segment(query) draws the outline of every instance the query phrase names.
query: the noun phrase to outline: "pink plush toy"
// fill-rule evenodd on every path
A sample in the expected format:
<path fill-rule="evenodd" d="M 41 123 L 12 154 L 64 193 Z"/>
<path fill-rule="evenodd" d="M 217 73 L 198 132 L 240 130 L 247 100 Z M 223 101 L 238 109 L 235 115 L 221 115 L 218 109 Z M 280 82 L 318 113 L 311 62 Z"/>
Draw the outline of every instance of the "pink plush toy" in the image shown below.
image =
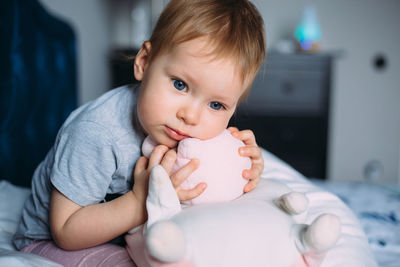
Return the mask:
<path fill-rule="evenodd" d="M 205 203 L 223 202 L 232 200 L 242 195 L 244 187 L 248 181 L 242 177 L 242 171 L 251 168 L 251 158 L 239 156 L 238 148 L 244 146 L 243 142 L 233 137 L 228 130 L 224 130 L 221 134 L 214 138 L 207 140 L 201 140 L 194 138 L 187 138 L 179 142 L 177 149 L 177 159 L 173 169 L 173 173 L 188 163 L 191 159 L 195 158 L 200 159 L 200 165 L 181 185 L 181 189 L 191 189 L 201 182 L 207 182 L 207 189 L 198 197 L 189 201 L 183 203 L 189 205 Z M 142 146 L 142 151 L 144 156 L 149 157 L 156 144 L 152 138 L 147 137 Z"/>
<path fill-rule="evenodd" d="M 191 138 L 181 141 L 177 149 L 177 160 L 175 168 L 178 169 L 194 157 L 200 159 L 200 166 L 181 187 L 192 188 L 200 182 L 206 182 L 209 186 L 199 197 L 185 204 L 183 209 L 166 171 L 159 164 L 152 169 L 149 182 L 149 192 L 146 203 L 148 215 L 148 220 L 146 224 L 130 231 L 126 238 L 128 252 L 139 267 L 158 266 L 279 266 L 285 267 L 304 266 L 320 266 L 326 251 L 334 245 L 340 236 L 341 223 L 335 215 L 323 214 L 313 220 L 310 225 L 303 224 L 309 202 L 304 194 L 293 192 L 285 185 L 273 179 L 262 179 L 254 190 L 243 195 L 243 187 L 248 181 L 242 178 L 242 171 L 251 167 L 250 159 L 239 156 L 237 149 L 245 144 L 233 137 L 226 129 L 222 134 L 212 139 L 203 141 Z M 149 155 L 156 144 L 150 139 L 146 139 L 142 148 L 144 155 Z"/>

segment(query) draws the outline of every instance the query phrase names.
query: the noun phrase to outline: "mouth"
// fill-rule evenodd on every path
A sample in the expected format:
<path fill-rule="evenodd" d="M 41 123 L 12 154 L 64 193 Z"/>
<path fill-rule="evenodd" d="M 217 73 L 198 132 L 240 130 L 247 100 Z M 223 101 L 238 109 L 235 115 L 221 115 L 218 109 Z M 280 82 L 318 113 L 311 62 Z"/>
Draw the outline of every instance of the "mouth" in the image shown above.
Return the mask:
<path fill-rule="evenodd" d="M 177 141 L 180 141 L 190 136 L 177 130 L 171 128 L 167 126 L 165 126 L 166 130 L 166 132 L 169 136 L 171 138 Z"/>

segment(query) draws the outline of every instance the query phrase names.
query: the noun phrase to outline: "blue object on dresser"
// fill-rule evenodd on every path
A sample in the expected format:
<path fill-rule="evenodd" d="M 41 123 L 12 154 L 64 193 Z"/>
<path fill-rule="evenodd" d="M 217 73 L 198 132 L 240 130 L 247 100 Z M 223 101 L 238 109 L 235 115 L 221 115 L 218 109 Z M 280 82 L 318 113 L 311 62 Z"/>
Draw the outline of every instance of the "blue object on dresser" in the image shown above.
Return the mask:
<path fill-rule="evenodd" d="M 10 180 L 13 184 L 30 187 L 32 175 L 36 167 L 44 158 L 54 142 L 58 130 L 66 118 L 77 105 L 76 52 L 75 36 L 72 28 L 62 21 L 49 14 L 40 4 L 37 0 L 2 0 L 0 4 L 0 142 L 0 179 Z"/>

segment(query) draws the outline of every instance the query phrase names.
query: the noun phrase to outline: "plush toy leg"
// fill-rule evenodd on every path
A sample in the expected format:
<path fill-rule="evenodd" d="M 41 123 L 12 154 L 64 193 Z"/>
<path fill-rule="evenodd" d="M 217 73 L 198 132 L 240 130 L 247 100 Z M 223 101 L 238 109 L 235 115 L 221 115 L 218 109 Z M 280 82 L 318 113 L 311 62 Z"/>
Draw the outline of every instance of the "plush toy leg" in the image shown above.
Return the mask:
<path fill-rule="evenodd" d="M 171 182 L 169 175 L 161 165 L 156 165 L 152 170 L 150 175 L 149 184 L 149 189 L 148 196 L 146 202 L 146 206 L 148 215 L 148 219 L 146 228 L 149 228 L 151 225 L 160 220 L 166 220 L 170 218 L 181 211 L 181 206 L 175 190 Z"/>
<path fill-rule="evenodd" d="M 181 211 L 181 206 L 175 190 L 171 182 L 169 175 L 161 165 L 156 165 L 151 172 L 149 182 L 149 190 L 146 205 L 148 216 L 148 220 L 144 229 L 145 241 L 148 252 L 154 258 L 163 262 L 175 262 L 180 260 L 184 256 L 185 246 L 185 239 L 182 231 L 177 225 L 170 221 L 167 220 Z"/>
<path fill-rule="evenodd" d="M 195 265 L 189 261 L 183 258 L 178 261 L 173 260 L 180 258 L 184 250 L 182 246 L 180 246 L 175 237 L 181 235 L 180 229 L 176 235 L 171 234 L 174 238 L 169 241 L 167 236 L 165 239 L 165 234 L 176 232 L 173 225 L 168 226 L 168 222 L 164 221 L 161 221 L 154 224 L 150 228 L 146 237 L 143 234 L 143 225 L 137 232 L 125 236 L 127 247 L 126 246 L 128 252 L 138 267 L 195 267 Z M 159 228 L 162 224 L 164 229 L 159 234 Z M 166 245 L 172 246 L 178 245 L 172 248 L 165 248 Z M 160 255 L 159 251 L 163 252 L 167 255 Z M 160 262 L 159 258 L 165 259 Z M 160 238 L 160 236 L 164 236 L 164 238 Z M 151 250 L 147 248 L 151 246 Z"/>
<path fill-rule="evenodd" d="M 308 206 L 308 201 L 307 197 L 303 194 L 298 192 L 292 192 L 285 194 L 278 198 L 275 202 L 276 205 L 280 208 L 286 212 L 291 215 L 295 214 L 299 214 L 306 210 Z"/>
<path fill-rule="evenodd" d="M 149 181 L 149 190 L 146 201 L 147 217 L 147 221 L 144 228 L 144 232 L 146 232 L 148 227 L 149 227 L 154 223 L 160 220 L 165 220 L 170 218 L 182 210 L 178 197 L 172 184 L 168 174 L 161 165 L 155 165 L 151 171 Z M 139 226 L 129 231 L 130 235 L 135 232 L 142 226 Z"/>
<path fill-rule="evenodd" d="M 176 224 L 171 221 L 167 221 L 163 220 L 155 223 L 149 228 L 145 238 L 147 250 L 151 256 L 163 262 L 176 262 L 180 261 L 183 257 L 185 252 L 185 240 L 183 231 Z"/>
<path fill-rule="evenodd" d="M 341 234 L 341 224 L 339 219 L 337 216 L 330 214 L 322 214 L 313 221 L 309 226 L 305 226 L 300 229 L 299 233 L 299 237 L 296 241 L 296 244 L 301 254 L 309 252 L 322 253 L 330 248 L 335 245 Z"/>
<path fill-rule="evenodd" d="M 181 206 L 175 190 L 171 182 L 168 174 L 165 170 L 161 165 L 155 165 L 150 173 L 148 195 L 146 201 L 146 206 L 148 217 L 148 219 L 144 227 L 144 232 L 146 232 L 148 227 L 149 227 L 154 223 L 160 220 L 164 220 L 168 219 L 181 211 Z M 131 234 L 139 230 L 141 226 L 132 229 L 127 233 Z"/>

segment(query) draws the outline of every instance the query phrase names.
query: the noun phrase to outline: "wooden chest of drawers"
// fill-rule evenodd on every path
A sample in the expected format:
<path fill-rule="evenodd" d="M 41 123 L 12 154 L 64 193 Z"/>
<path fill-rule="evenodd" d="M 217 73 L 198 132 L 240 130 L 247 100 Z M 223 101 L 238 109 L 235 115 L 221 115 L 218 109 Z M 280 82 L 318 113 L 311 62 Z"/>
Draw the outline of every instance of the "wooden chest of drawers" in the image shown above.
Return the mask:
<path fill-rule="evenodd" d="M 306 176 L 324 179 L 326 175 L 326 168 L 329 118 L 329 101 L 331 73 L 331 55 L 307 54 L 269 54 L 266 61 L 255 80 L 248 98 L 239 106 L 235 115 L 231 120 L 230 125 L 236 126 L 240 129 L 252 129 L 255 133 L 258 144 L 287 162 Z"/>

